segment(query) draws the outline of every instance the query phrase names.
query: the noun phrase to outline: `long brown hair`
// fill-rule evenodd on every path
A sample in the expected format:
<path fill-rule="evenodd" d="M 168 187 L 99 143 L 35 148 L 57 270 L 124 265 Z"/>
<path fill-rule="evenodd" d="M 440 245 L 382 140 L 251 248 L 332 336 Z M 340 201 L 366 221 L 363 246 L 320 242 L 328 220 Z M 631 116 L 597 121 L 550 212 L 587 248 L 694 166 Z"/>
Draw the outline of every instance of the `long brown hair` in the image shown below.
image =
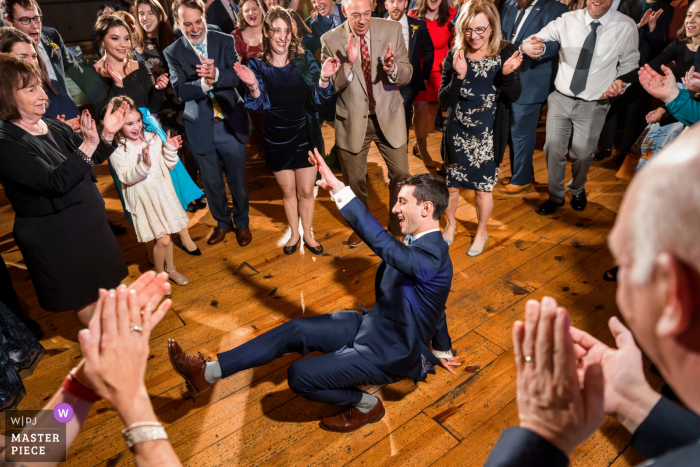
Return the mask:
<path fill-rule="evenodd" d="M 470 0 L 461 7 L 459 16 L 455 26 L 455 41 L 452 49 L 454 53 L 464 49 L 466 55 L 468 55 L 468 45 L 463 30 L 469 26 L 473 20 L 478 14 L 483 13 L 487 18 L 489 22 L 491 30 L 491 35 L 488 41 L 486 58 L 494 59 L 509 42 L 502 40 L 502 35 L 499 15 L 495 5 L 489 0 Z"/>
<path fill-rule="evenodd" d="M 157 46 L 160 51 L 163 50 L 173 43 L 176 39 L 173 29 L 168 20 L 167 15 L 161 3 L 157 0 L 135 0 L 134 5 L 135 12 L 137 16 L 136 28 L 139 34 L 145 39 L 147 38 L 147 34 L 138 20 L 138 9 L 141 4 L 148 5 L 151 9 L 158 19 L 157 36 Z"/>
<path fill-rule="evenodd" d="M 677 33 L 677 38 L 680 42 L 685 43 L 689 43 L 691 40 L 691 38 L 687 37 L 685 27 L 685 18 L 682 25 L 680 28 Z M 697 0 L 692 0 L 694 1 L 689 2 L 688 7 L 688 11 L 692 5 L 696 3 Z M 686 15 L 687 17 L 687 12 Z"/>
<path fill-rule="evenodd" d="M 276 19 L 283 19 L 289 28 L 290 36 L 290 42 L 288 50 L 288 60 L 291 62 L 302 57 L 304 53 L 300 39 L 293 33 L 292 26 L 292 19 L 287 9 L 277 5 L 270 8 L 264 19 L 263 26 L 264 31 L 263 38 L 263 51 L 259 57 L 268 64 L 272 63 L 271 37 L 274 31 L 272 24 Z"/>
<path fill-rule="evenodd" d="M 450 6 L 447 0 L 442 0 L 438 8 L 438 15 L 437 19 L 439 27 L 444 27 L 449 19 L 449 10 Z M 429 11 L 428 6 L 428 0 L 418 0 L 414 11 L 416 11 L 416 18 L 424 20 L 426 15 Z"/>
<path fill-rule="evenodd" d="M 126 29 L 132 46 L 132 52 L 133 54 L 134 40 L 132 30 L 124 20 L 117 16 L 113 15 L 104 15 L 99 18 L 94 26 L 97 44 L 100 48 L 100 55 L 105 54 L 103 43 L 110 29 L 117 27 L 122 27 Z M 127 61 L 125 65 L 125 70 L 129 68 L 132 58 L 127 58 Z"/>
<path fill-rule="evenodd" d="M 299 38 L 303 38 L 304 34 L 312 35 L 313 34 L 311 30 L 308 26 L 299 15 L 297 12 L 289 8 L 286 8 L 292 19 L 297 25 L 297 31 Z"/>
<path fill-rule="evenodd" d="M 45 88 L 51 91 L 54 95 L 58 95 L 51 83 L 46 66 L 41 55 L 38 51 L 34 42 L 27 34 L 15 28 L 7 27 L 9 28 L 0 28 L 0 53 L 12 53 L 12 49 L 16 43 L 25 43 L 31 45 L 37 55 L 37 58 L 42 77 L 42 81 Z"/>
<path fill-rule="evenodd" d="M 238 29 L 242 32 L 250 26 L 244 19 L 243 10 L 244 5 L 249 1 L 255 2 L 258 6 L 260 10 L 260 14 L 265 18 L 265 11 L 260 0 L 241 0 L 239 8 L 240 8 L 238 16 Z"/>

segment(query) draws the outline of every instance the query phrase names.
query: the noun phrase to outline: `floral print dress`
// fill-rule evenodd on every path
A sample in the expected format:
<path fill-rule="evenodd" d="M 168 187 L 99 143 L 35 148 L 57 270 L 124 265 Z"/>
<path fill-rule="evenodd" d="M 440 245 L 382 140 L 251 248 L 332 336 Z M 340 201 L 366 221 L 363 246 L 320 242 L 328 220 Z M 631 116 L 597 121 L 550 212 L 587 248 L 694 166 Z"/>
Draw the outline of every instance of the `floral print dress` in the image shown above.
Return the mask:
<path fill-rule="evenodd" d="M 468 69 L 460 91 L 460 95 L 452 125 L 453 144 L 456 154 L 460 154 L 471 163 L 467 166 L 455 164 L 447 167 L 447 186 L 455 188 L 459 187 L 479 191 L 491 192 L 498 181 L 498 167 L 494 159 L 493 131 L 497 106 L 498 93 L 494 85 L 495 76 L 502 67 L 500 55 L 492 59 L 485 58 L 475 61 L 468 59 Z"/>

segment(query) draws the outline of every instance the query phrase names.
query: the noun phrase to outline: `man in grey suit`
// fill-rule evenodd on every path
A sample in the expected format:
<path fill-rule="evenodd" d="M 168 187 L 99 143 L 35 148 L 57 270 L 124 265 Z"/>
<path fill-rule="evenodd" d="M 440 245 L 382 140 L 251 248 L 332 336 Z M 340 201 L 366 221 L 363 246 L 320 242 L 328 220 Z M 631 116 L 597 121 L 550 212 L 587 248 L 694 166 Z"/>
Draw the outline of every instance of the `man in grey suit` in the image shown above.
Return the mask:
<path fill-rule="evenodd" d="M 632 445 L 652 460 L 644 465 L 663 467 L 697 466 L 700 455 L 700 324 L 700 223 L 700 186 L 696 182 L 700 174 L 700 128 L 696 126 L 665 149 L 638 174 L 628 188 L 609 240 L 610 247 L 619 264 L 617 298 L 620 312 L 630 327 L 632 333 L 614 316 L 609 324 L 617 348 L 609 347 L 585 332 L 572 327 L 569 313 L 548 296 L 540 302 L 531 299 L 526 305 L 525 322 L 516 321 L 513 328 L 514 354 L 518 373 L 517 394 L 520 426 L 505 431 L 491 453 L 486 467 L 566 467 L 569 462 L 568 456 L 604 423 L 604 413 L 615 417 L 633 434 Z M 635 345 L 635 337 L 647 356 L 655 363 L 662 375 L 688 409 L 679 408 L 654 391 L 644 379 L 641 350 Z"/>
<path fill-rule="evenodd" d="M 390 182 L 389 211 L 396 204 L 399 188 L 398 184 L 409 176 L 406 144 L 407 140 L 403 102 L 398 86 L 410 83 L 412 72 L 400 23 L 373 17 L 369 0 L 343 0 L 343 12 L 348 19 L 344 24 L 322 35 L 322 62 L 332 56 L 337 56 L 343 65 L 331 79 L 337 92 L 335 131 L 337 150 L 345 184 L 349 186 L 364 205 L 369 208 L 366 186 L 367 156 L 371 142 L 375 142 L 387 165 Z M 389 231 L 397 237 L 401 235 L 400 221 L 396 215 L 390 212 Z M 348 243 L 351 248 L 363 243 L 358 234 L 352 233 Z"/>

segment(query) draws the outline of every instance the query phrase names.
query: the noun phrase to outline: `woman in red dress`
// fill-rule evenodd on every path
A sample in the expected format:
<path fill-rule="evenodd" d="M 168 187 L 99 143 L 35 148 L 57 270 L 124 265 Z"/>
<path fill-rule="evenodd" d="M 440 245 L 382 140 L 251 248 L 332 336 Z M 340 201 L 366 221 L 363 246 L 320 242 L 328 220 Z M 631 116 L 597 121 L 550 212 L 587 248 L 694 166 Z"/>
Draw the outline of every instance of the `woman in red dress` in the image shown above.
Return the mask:
<path fill-rule="evenodd" d="M 430 78 L 426 84 L 428 89 L 419 93 L 414 100 L 413 126 L 416 137 L 413 147 L 413 154 L 421 157 L 427 168 L 434 168 L 435 165 L 427 149 L 426 138 L 434 126 L 436 115 L 439 109 L 438 94 L 442 73 L 442 63 L 453 43 L 454 37 L 454 27 L 452 21 L 456 14 L 456 9 L 449 7 L 448 0 L 418 0 L 415 9 L 408 13 L 408 15 L 425 21 L 434 46 L 434 59 Z"/>

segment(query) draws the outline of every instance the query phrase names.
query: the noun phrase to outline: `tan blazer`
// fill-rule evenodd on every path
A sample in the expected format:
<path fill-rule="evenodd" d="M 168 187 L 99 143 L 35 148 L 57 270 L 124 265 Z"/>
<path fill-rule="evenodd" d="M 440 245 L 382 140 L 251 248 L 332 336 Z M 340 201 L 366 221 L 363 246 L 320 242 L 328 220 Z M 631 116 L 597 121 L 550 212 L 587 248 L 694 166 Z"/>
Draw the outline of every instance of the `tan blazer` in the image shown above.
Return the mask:
<path fill-rule="evenodd" d="M 403 100 L 397 86 L 410 83 L 413 69 L 408 60 L 407 48 L 404 41 L 400 22 L 376 18 L 372 18 L 370 28 L 371 77 L 376 105 L 375 111 L 379 125 L 389 145 L 396 148 L 406 144 L 407 138 Z M 322 49 L 322 62 L 334 55 L 338 57 L 343 65 L 331 79 L 335 87 L 337 95 L 335 128 L 336 144 L 341 148 L 352 153 L 359 153 L 365 140 L 369 110 L 369 102 L 359 54 L 353 65 L 353 80 L 349 82 L 345 74 L 346 48 L 351 31 L 347 20 L 342 25 L 326 33 L 321 37 Z M 390 42 L 396 56 L 395 63 L 398 68 L 396 82 L 392 83 L 381 64 Z"/>

